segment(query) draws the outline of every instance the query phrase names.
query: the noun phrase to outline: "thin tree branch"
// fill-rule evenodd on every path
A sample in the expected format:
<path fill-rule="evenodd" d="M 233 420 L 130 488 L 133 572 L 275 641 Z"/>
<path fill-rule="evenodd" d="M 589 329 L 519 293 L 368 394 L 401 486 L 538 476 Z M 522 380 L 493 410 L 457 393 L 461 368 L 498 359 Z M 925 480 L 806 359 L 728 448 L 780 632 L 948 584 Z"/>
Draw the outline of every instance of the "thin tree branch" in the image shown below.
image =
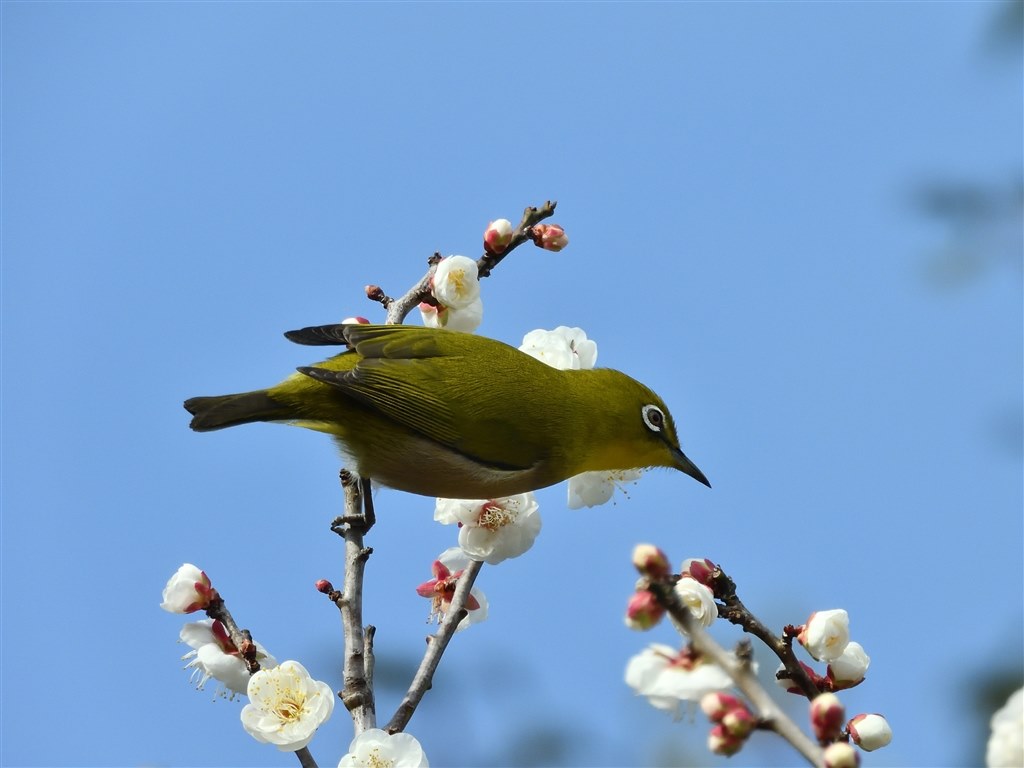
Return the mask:
<path fill-rule="evenodd" d="M 372 652 L 372 627 L 362 627 L 362 601 L 365 564 L 373 550 L 363 546 L 364 535 L 373 523 L 373 507 L 365 503 L 371 491 L 369 480 L 360 480 L 343 469 L 341 478 L 345 496 L 345 515 L 333 522 L 332 530 L 345 538 L 345 568 L 343 589 L 340 600 L 334 600 L 340 606 L 345 642 L 344 665 L 344 686 L 339 695 L 352 717 L 356 735 L 376 726 L 374 693 L 366 672 L 373 669 L 373 662 L 366 656 Z"/>
<path fill-rule="evenodd" d="M 798 660 L 792 648 L 792 636 L 778 637 L 744 605 L 737 595 L 735 582 L 717 566 L 712 575 L 715 596 L 722 600 L 725 606 L 719 606 L 721 616 L 759 639 L 775 653 L 785 667 L 785 677 L 793 682 L 810 701 L 822 692 Z"/>
<path fill-rule="evenodd" d="M 422 302 L 432 300 L 431 281 L 437 264 L 442 258 L 440 253 L 436 253 L 428 259 L 428 270 L 422 278 L 400 297 L 394 298 L 388 296 L 380 286 L 372 285 L 366 288 L 367 295 L 371 300 L 382 304 L 386 310 L 386 324 L 401 324 L 411 311 Z M 530 239 L 532 227 L 543 220 L 553 215 L 557 204 L 555 201 L 548 201 L 540 207 L 527 207 L 519 224 L 514 231 L 512 239 L 504 251 L 500 254 L 485 253 L 477 261 L 479 278 L 488 277 L 494 268 L 514 249 Z"/>
<path fill-rule="evenodd" d="M 222 598 L 218 595 L 210 604 L 205 611 L 210 618 L 221 622 L 227 631 L 232 642 L 239 651 L 245 663 L 250 676 L 260 670 L 260 665 L 257 659 L 257 648 L 249 630 L 239 628 Z M 302 768 L 317 768 L 317 764 L 308 748 L 301 748 L 295 752 Z"/>
<path fill-rule="evenodd" d="M 436 634 L 427 637 L 427 648 L 421 663 L 405 696 L 385 729 L 388 733 L 395 733 L 403 730 L 407 725 L 427 690 L 431 687 L 433 676 L 444 652 L 459 624 L 467 614 L 466 606 L 471 590 L 483 563 L 473 560 L 459 578 L 450 606 Z"/>
<path fill-rule="evenodd" d="M 206 609 L 207 616 L 220 622 L 225 628 L 232 642 L 245 663 L 250 676 L 261 669 L 257 657 L 257 648 L 249 630 L 239 628 L 224 601 L 219 595 L 210 602 Z"/>
<path fill-rule="evenodd" d="M 489 276 L 491 272 L 512 250 L 530 239 L 532 227 L 553 215 L 557 205 L 557 201 L 546 201 L 544 205 L 538 208 L 534 207 L 527 207 L 519 225 L 515 228 L 511 241 L 501 254 L 495 254 L 487 252 L 477 261 L 479 278 L 483 278 Z"/>
<path fill-rule="evenodd" d="M 647 587 L 691 641 L 698 651 L 708 656 L 730 675 L 736 685 L 756 709 L 762 726 L 774 731 L 791 744 L 813 767 L 824 768 L 823 752 L 778 706 L 765 689 L 761 686 L 746 660 L 738 661 L 713 639 L 699 624 L 677 595 L 670 580 L 657 580 L 651 579 Z"/>

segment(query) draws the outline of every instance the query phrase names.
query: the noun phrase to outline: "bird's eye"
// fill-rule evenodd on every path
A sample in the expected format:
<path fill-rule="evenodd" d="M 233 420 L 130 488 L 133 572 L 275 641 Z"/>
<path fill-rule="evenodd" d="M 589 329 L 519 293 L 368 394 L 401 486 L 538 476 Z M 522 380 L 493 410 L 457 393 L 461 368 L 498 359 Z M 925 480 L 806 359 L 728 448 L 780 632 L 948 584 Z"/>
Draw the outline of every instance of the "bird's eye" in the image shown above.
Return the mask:
<path fill-rule="evenodd" d="M 660 432 L 664 426 L 665 420 L 664 414 L 660 408 L 654 405 L 649 404 L 642 407 L 641 411 L 644 422 L 648 428 L 655 432 Z"/>

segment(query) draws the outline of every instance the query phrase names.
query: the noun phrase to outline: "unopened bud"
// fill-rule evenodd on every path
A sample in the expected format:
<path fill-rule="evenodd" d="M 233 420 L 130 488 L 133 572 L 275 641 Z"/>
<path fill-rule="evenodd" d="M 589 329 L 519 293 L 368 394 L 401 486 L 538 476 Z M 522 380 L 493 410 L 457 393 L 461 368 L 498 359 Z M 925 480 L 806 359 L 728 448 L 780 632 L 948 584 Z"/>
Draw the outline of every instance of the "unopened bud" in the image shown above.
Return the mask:
<path fill-rule="evenodd" d="M 721 723 L 726 732 L 737 738 L 746 738 L 754 729 L 757 723 L 753 715 L 747 710 L 745 706 L 739 706 L 727 712 L 722 719 Z"/>
<path fill-rule="evenodd" d="M 860 764 L 860 757 L 858 752 L 848 742 L 835 742 L 825 748 L 823 754 L 823 759 L 825 768 L 857 768 Z"/>
<path fill-rule="evenodd" d="M 854 687 L 863 681 L 870 662 L 870 658 L 859 643 L 851 641 L 846 647 L 842 655 L 827 666 L 827 677 L 831 682 L 834 690 L 840 690 Z"/>
<path fill-rule="evenodd" d="M 628 627 L 635 630 L 647 630 L 656 625 L 664 615 L 665 610 L 657 601 L 655 597 L 649 590 L 639 590 L 630 598 L 625 618 L 625 622 Z"/>
<path fill-rule="evenodd" d="M 738 698 L 729 694 L 715 691 L 705 694 L 700 701 L 700 705 L 703 712 L 711 721 L 716 723 L 720 722 L 727 712 L 733 709 L 745 706 Z"/>
<path fill-rule="evenodd" d="M 354 316 L 350 317 L 347 317 L 340 322 L 345 325 L 352 324 L 369 324 L 370 322 L 367 318 L 360 316 Z"/>
<path fill-rule="evenodd" d="M 315 586 L 318 591 L 324 594 L 328 594 L 335 590 L 331 582 L 325 579 L 321 579 L 316 582 Z"/>
<path fill-rule="evenodd" d="M 632 555 L 632 563 L 640 573 L 653 579 L 663 579 L 669 575 L 671 566 L 665 553 L 659 548 L 652 544 L 640 544 L 635 546 Z"/>
<path fill-rule="evenodd" d="M 681 570 L 681 575 L 690 577 L 707 587 L 714 590 L 713 576 L 716 566 L 713 562 L 707 559 L 699 558 L 690 558 L 683 562 Z"/>
<path fill-rule="evenodd" d="M 563 249 L 568 243 L 568 239 L 562 227 L 556 224 L 536 224 L 531 231 L 531 236 L 535 245 L 544 249 L 557 252 Z"/>
<path fill-rule="evenodd" d="M 506 219 L 498 219 L 490 223 L 484 233 L 483 238 L 484 247 L 487 252 L 493 254 L 500 254 L 505 251 L 512 239 L 513 235 L 513 227 L 510 221 Z"/>
<path fill-rule="evenodd" d="M 743 745 L 745 739 L 734 736 L 726 731 L 722 724 L 718 724 L 711 729 L 708 740 L 708 748 L 711 753 L 720 755 L 729 756 L 734 755 L 739 752 Z"/>
<path fill-rule="evenodd" d="M 876 714 L 859 714 L 849 721 L 847 728 L 854 743 L 866 751 L 873 751 L 889 744 L 892 738 L 892 731 L 887 721 L 883 716 Z"/>
<path fill-rule="evenodd" d="M 810 717 L 813 730 L 818 741 L 831 741 L 840 735 L 845 718 L 845 709 L 838 697 L 831 693 L 823 693 L 810 702 Z"/>

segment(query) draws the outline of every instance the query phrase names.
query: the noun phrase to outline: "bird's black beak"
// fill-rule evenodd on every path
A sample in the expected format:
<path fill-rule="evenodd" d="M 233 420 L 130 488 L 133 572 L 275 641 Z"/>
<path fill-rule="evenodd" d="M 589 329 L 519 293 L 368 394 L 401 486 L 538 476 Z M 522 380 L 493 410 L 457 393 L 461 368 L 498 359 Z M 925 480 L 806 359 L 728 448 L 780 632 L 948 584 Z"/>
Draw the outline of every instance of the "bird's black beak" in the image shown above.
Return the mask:
<path fill-rule="evenodd" d="M 681 450 L 674 450 L 675 464 L 675 468 L 683 472 L 706 486 L 710 488 L 711 486 L 708 480 L 698 467 L 690 460 L 685 455 Z"/>

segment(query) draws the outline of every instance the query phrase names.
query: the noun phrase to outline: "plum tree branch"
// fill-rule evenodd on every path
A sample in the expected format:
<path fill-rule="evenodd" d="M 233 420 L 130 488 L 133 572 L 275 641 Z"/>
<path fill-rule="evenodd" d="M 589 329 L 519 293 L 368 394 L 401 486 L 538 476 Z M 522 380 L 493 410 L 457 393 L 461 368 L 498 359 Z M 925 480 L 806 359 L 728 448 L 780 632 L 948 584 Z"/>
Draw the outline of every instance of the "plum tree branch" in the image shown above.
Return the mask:
<path fill-rule="evenodd" d="M 428 260 L 428 269 L 425 275 L 400 297 L 394 298 L 387 295 L 381 287 L 375 285 L 367 286 L 366 292 L 369 299 L 382 304 L 386 311 L 386 324 L 401 324 L 411 311 L 422 302 L 432 300 L 431 281 L 437 264 L 442 258 L 440 253 L 435 253 Z M 542 206 L 526 208 L 509 244 L 501 254 L 484 253 L 477 261 L 479 278 L 488 277 L 494 268 L 513 250 L 530 239 L 532 227 L 554 214 L 558 202 L 546 201 Z"/>
<path fill-rule="evenodd" d="M 345 545 L 345 565 L 343 589 L 336 602 L 340 607 L 345 643 L 343 673 L 344 685 L 339 695 L 352 717 L 356 735 L 376 726 L 375 698 L 372 685 L 373 653 L 372 641 L 374 630 L 372 626 L 362 627 L 362 605 L 365 564 L 373 550 L 364 546 L 364 536 L 375 521 L 373 506 L 369 500 L 371 491 L 369 480 L 361 480 L 343 470 L 341 476 L 345 499 L 345 515 L 332 523 L 332 530 L 344 537 Z"/>
<path fill-rule="evenodd" d="M 419 667 L 407 692 L 389 723 L 385 726 L 385 730 L 391 733 L 402 731 L 407 725 L 427 690 L 431 687 L 432 679 L 443 654 L 460 623 L 467 614 L 466 605 L 473 585 L 484 563 L 472 561 L 459 578 L 450 606 L 442 621 L 437 634 L 427 637 L 427 648 Z"/>
<path fill-rule="evenodd" d="M 724 669 L 755 708 L 763 727 L 774 731 L 791 744 L 813 767 L 824 768 L 823 751 L 784 713 L 758 681 L 750 666 L 749 660 L 739 655 L 735 659 L 705 631 L 682 602 L 673 587 L 671 579 L 650 579 L 647 587 L 699 652 L 708 656 L 719 666 Z"/>

